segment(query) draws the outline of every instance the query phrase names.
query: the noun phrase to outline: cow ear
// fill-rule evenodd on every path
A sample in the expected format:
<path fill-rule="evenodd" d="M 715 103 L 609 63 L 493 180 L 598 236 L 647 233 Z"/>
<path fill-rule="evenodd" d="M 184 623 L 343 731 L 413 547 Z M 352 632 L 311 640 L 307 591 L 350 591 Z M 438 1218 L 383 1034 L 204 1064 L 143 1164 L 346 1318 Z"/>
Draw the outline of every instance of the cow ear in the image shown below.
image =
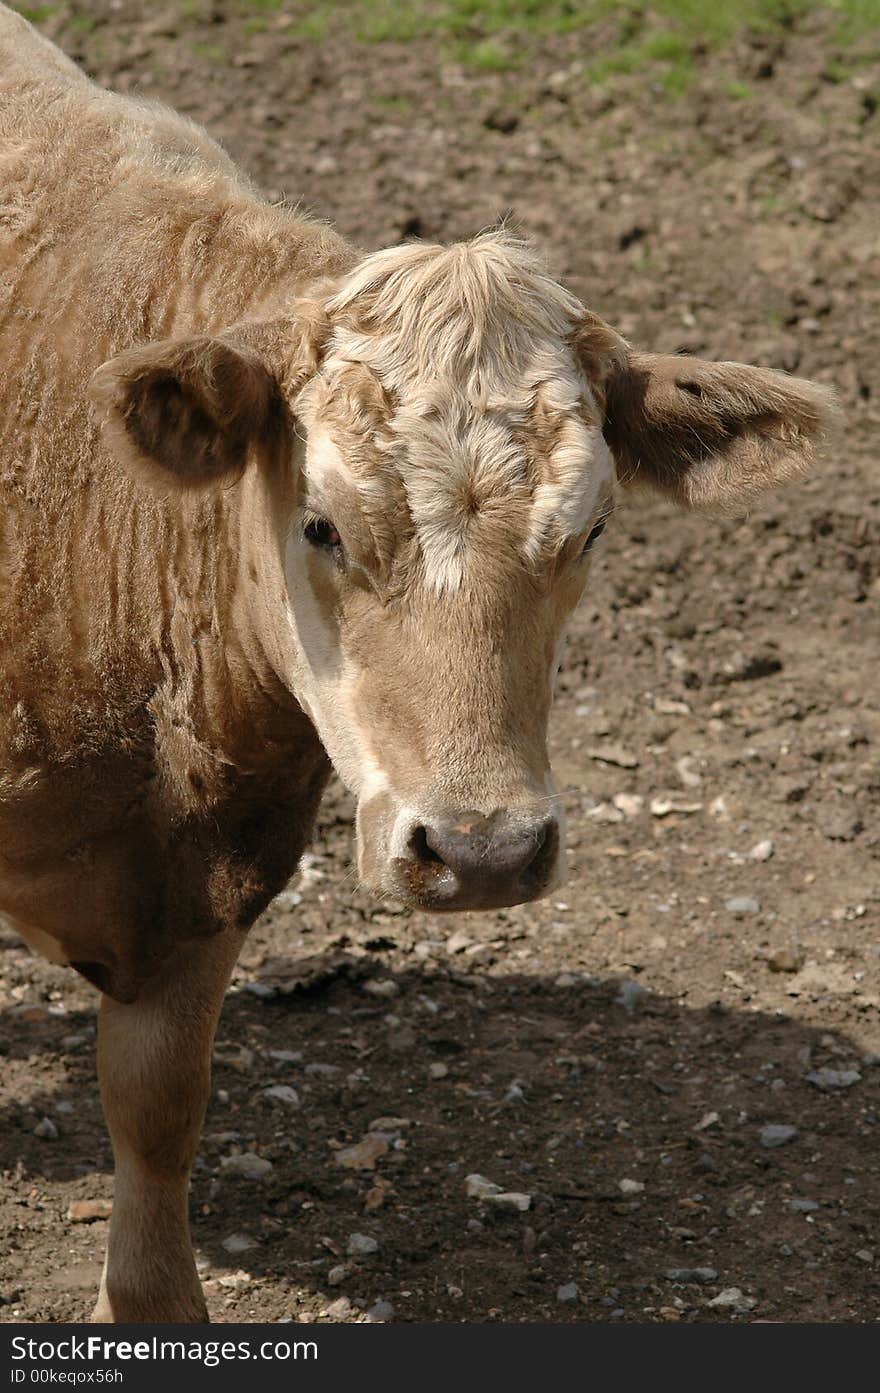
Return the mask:
<path fill-rule="evenodd" d="M 608 375 L 604 404 L 604 435 L 614 456 L 622 484 L 651 487 L 685 506 L 739 510 L 749 506 L 764 490 L 797 477 L 810 468 L 816 447 L 833 423 L 837 410 L 832 390 L 778 371 L 728 362 L 715 363 L 687 356 L 665 356 L 628 352 Z"/>
<path fill-rule="evenodd" d="M 105 443 L 129 470 L 160 491 L 216 488 L 236 481 L 244 471 L 252 444 L 269 443 L 287 429 L 287 412 L 278 384 L 267 364 L 251 345 L 206 336 L 157 342 L 129 350 L 103 364 L 91 379 L 89 394 L 100 414 Z"/>

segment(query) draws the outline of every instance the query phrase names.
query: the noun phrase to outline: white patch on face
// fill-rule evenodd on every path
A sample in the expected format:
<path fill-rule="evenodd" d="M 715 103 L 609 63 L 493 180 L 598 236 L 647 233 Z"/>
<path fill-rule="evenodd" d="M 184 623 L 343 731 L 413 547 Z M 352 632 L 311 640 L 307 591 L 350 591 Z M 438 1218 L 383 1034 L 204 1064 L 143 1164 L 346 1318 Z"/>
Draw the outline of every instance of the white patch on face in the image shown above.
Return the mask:
<path fill-rule="evenodd" d="M 394 424 L 407 448 L 400 465 L 410 513 L 423 558 L 427 586 L 436 593 L 454 593 L 462 583 L 473 539 L 470 533 L 479 531 L 479 517 L 468 504 L 468 499 L 479 500 L 486 508 L 497 508 L 525 488 L 524 456 L 501 421 L 493 415 L 475 412 L 460 401 L 452 401 L 440 418 L 424 416 L 416 407 L 397 413 Z"/>
<path fill-rule="evenodd" d="M 290 667 L 285 679 L 303 709 L 315 726 L 334 766 L 348 788 L 357 794 L 366 783 L 376 782 L 379 772 L 358 729 L 354 716 L 351 696 L 357 677 L 339 647 L 337 635 L 326 622 L 308 579 L 307 560 L 309 543 L 295 531 L 287 540 L 284 565 L 288 595 L 287 617 L 291 632 Z"/>
<path fill-rule="evenodd" d="M 357 490 L 358 482 L 345 462 L 340 450 L 328 432 L 319 428 L 310 432 L 306 449 L 305 473 L 308 480 L 318 488 L 331 482 L 334 476 L 342 479 L 350 488 Z"/>
<path fill-rule="evenodd" d="M 526 544 L 527 554 L 534 559 L 539 555 L 547 538 L 552 535 L 563 538 L 576 536 L 584 530 L 613 471 L 613 461 L 605 440 L 598 428 L 589 425 L 579 418 L 571 418 L 565 429 L 564 438 L 553 453 L 553 469 L 557 477 L 555 481 L 541 484 L 536 487 L 530 522 L 530 534 Z"/>

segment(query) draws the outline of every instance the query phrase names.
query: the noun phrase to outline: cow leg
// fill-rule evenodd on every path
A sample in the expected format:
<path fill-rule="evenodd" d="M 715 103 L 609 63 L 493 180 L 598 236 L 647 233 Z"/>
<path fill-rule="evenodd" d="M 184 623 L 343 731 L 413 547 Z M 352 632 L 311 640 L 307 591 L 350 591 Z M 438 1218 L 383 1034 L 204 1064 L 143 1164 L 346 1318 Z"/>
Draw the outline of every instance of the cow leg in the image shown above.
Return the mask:
<path fill-rule="evenodd" d="M 98 1038 L 98 1069 L 104 1113 L 112 1139 L 115 1162 L 114 1200 L 101 1290 L 92 1320 L 119 1322 L 186 1322 L 207 1320 L 207 1310 L 194 1262 L 188 1223 L 188 1192 L 190 1171 L 198 1143 L 209 1091 L 212 1042 L 226 987 L 244 935 L 228 933 L 182 946 L 134 1004 L 125 1005 L 104 996 L 101 1003 Z"/>

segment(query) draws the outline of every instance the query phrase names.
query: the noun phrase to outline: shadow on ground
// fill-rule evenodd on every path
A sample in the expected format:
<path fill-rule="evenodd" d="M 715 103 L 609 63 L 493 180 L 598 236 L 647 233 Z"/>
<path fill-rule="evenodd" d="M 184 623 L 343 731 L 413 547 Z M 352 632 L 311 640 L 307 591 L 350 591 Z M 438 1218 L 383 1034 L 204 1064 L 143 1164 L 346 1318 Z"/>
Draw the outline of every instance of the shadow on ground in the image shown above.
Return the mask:
<path fill-rule="evenodd" d="M 298 978 L 299 963 L 275 961 L 270 982 L 229 995 L 219 1032 L 213 1094 L 192 1188 L 193 1227 L 214 1319 L 351 1318 L 386 1301 L 402 1320 L 560 1319 L 875 1319 L 880 1312 L 875 1262 L 880 1073 L 844 1034 L 819 1032 L 778 1015 L 689 1006 L 653 994 L 636 980 L 468 974 L 430 968 L 376 978 L 369 963 L 336 954 L 315 988 L 280 994 Z M 20 1282 L 6 1296 L 8 1318 L 78 1319 L 86 1315 L 106 1225 L 71 1225 L 63 1216 L 69 1199 L 110 1195 L 109 1150 L 99 1115 L 89 1015 L 29 1020 L 14 1008 L 0 1019 L 6 1070 L 29 1069 L 33 1089 L 2 1111 L 8 1215 L 18 1211 L 6 1265 L 20 1268 Z M 37 1301 L 29 1295 L 28 1234 L 49 1224 L 58 1232 L 59 1268 Z M 220 1160 L 238 1150 L 255 1150 L 273 1166 L 256 1182 L 222 1173 Z M 492 1201 L 467 1197 L 465 1178 L 475 1173 L 527 1200 Z M 40 1060 L 59 1051 L 65 1062 L 65 1080 L 43 1086 Z M 845 1087 L 820 1089 L 805 1076 L 826 1068 L 837 1083 L 854 1069 L 860 1077 Z M 34 1136 L 35 1120 L 47 1116 L 59 1129 L 57 1140 Z M 354 1233 L 376 1241 L 373 1253 L 350 1253 Z M 281 1084 L 296 1093 L 279 1098 L 265 1092 Z M 65 1051 L 61 1038 L 87 1037 Z"/>

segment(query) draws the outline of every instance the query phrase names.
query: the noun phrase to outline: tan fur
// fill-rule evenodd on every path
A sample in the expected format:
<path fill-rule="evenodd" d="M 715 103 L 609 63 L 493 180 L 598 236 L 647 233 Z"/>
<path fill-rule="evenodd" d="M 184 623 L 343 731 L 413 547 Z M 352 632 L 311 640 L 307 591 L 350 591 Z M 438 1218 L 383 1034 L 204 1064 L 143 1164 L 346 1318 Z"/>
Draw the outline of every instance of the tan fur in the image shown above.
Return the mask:
<path fill-rule="evenodd" d="M 116 1199 L 98 1319 L 189 1320 L 204 1317 L 186 1226 L 187 1180 L 206 1098 L 211 1035 L 241 936 L 297 866 L 332 761 L 357 796 L 359 866 L 366 883 L 421 907 L 440 904 L 436 860 L 418 856 L 428 828 L 526 848 L 533 877 L 467 887 L 452 906 L 508 903 L 546 893 L 562 873 L 561 823 L 554 813 L 545 732 L 565 624 L 589 576 L 586 542 L 613 504 L 614 467 L 687 503 L 730 505 L 803 468 L 828 414 L 822 389 L 754 368 L 639 355 L 550 278 L 531 249 L 497 232 L 452 247 L 398 247 L 361 259 L 330 229 L 265 202 L 202 130 L 159 106 L 103 93 L 2 3 L 0 10 L 0 909 L 38 947 L 75 966 L 103 991 L 98 1071 L 117 1164 Z"/>

